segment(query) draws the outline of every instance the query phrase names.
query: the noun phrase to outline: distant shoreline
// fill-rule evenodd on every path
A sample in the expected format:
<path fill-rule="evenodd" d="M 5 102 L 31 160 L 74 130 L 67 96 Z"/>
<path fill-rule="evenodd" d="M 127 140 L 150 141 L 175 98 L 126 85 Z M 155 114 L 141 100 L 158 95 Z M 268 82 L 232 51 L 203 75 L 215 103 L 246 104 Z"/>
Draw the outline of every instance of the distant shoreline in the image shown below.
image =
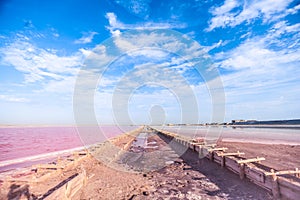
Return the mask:
<path fill-rule="evenodd" d="M 104 126 L 140 126 L 138 125 L 123 125 L 107 124 L 97 124 L 91 125 L 93 124 L 88 125 L 84 125 L 70 124 L 64 124 L 66 125 L 62 124 L 64 125 L 0 125 L 0 128 L 26 128 L 43 127 L 87 127 Z"/>
<path fill-rule="evenodd" d="M 300 129 L 300 124 L 298 125 L 287 125 L 281 124 L 283 125 L 279 125 L 273 124 L 275 125 L 267 124 L 254 124 L 256 125 L 250 124 L 242 124 L 232 125 L 208 124 L 207 125 L 203 124 L 182 124 L 178 125 L 174 124 L 175 125 L 156 125 L 154 126 L 171 127 L 177 127 L 181 126 L 186 127 L 191 127 L 195 126 L 204 127 L 221 127 L 240 128 L 265 128 L 284 129 Z M 119 126 L 117 125 L 109 125 L 103 124 L 105 125 L 0 125 L 0 128 L 42 128 L 53 127 L 51 128 L 60 127 L 89 127 L 102 126 L 100 127 L 107 126 Z M 119 125 L 122 126 L 141 126 L 139 125 Z"/>
<path fill-rule="evenodd" d="M 226 126 L 234 128 L 281 128 L 296 129 L 300 129 L 300 125 L 266 125 L 260 124 L 262 125 L 226 125 Z"/>
<path fill-rule="evenodd" d="M 206 124 L 208 125 L 202 124 L 185 124 L 187 125 L 182 124 L 180 125 L 165 125 L 165 127 L 177 127 L 181 126 L 186 127 L 191 127 L 195 126 L 202 127 L 223 127 L 240 128 L 269 128 L 286 129 L 300 129 L 300 124 L 298 125 L 278 125 L 262 124 L 252 125 L 248 124 L 234 125 L 219 125 L 221 124 L 214 125 Z M 156 126 L 160 126 L 162 125 L 158 125 Z"/>

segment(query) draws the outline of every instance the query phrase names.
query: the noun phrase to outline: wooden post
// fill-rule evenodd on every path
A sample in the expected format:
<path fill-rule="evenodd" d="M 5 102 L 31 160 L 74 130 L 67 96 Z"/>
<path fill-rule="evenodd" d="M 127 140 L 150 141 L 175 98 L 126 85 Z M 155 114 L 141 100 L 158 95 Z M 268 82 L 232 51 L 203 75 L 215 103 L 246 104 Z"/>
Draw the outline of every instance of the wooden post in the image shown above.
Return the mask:
<path fill-rule="evenodd" d="M 203 158 L 204 157 L 203 150 L 203 146 L 201 145 L 199 145 L 199 158 Z"/>
<path fill-rule="evenodd" d="M 242 181 L 245 177 L 245 165 L 246 164 L 242 163 L 239 165 L 240 171 L 239 176 L 240 174 L 240 179 L 242 179 Z"/>
<path fill-rule="evenodd" d="M 189 145 L 188 141 L 184 140 L 184 146 L 189 147 Z"/>
<path fill-rule="evenodd" d="M 297 167 L 296 169 L 295 167 L 296 174 L 294 175 L 298 178 L 300 178 L 300 172 Z"/>
<path fill-rule="evenodd" d="M 212 151 L 208 154 L 210 154 L 209 157 L 210 161 L 214 161 L 214 151 Z"/>
<path fill-rule="evenodd" d="M 79 154 L 79 152 L 73 152 L 73 157 L 75 165 L 77 165 L 79 157 L 80 157 Z"/>
<path fill-rule="evenodd" d="M 225 166 L 225 156 L 221 156 L 221 167 L 224 168 Z"/>
<path fill-rule="evenodd" d="M 277 200 L 281 199 L 280 198 L 279 186 L 277 176 L 274 170 L 275 169 L 271 169 L 271 173 L 273 173 L 272 176 L 272 190 L 273 198 Z"/>
<path fill-rule="evenodd" d="M 58 165 L 62 163 L 62 159 L 60 155 L 59 157 L 58 155 L 57 162 Z"/>

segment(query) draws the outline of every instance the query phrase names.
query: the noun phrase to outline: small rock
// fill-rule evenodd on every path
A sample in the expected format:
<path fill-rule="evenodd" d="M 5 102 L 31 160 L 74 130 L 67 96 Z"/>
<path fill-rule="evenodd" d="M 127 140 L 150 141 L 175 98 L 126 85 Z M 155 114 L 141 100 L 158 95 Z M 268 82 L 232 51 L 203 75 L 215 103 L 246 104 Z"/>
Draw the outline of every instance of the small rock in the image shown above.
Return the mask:
<path fill-rule="evenodd" d="M 174 163 L 174 161 L 166 161 L 165 163 L 166 165 L 170 165 Z"/>
<path fill-rule="evenodd" d="M 160 189 L 159 192 L 163 194 L 169 194 L 170 193 L 169 190 L 165 189 Z"/>

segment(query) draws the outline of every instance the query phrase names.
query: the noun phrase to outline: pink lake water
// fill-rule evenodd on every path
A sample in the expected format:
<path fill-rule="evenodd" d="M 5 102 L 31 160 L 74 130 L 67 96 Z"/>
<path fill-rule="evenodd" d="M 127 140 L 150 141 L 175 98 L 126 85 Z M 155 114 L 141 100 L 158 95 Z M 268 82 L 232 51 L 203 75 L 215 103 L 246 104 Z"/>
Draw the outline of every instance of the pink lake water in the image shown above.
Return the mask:
<path fill-rule="evenodd" d="M 83 147 L 101 142 L 103 142 L 108 139 L 126 132 L 128 132 L 137 128 L 136 126 L 124 126 L 120 127 L 116 126 L 87 127 L 71 127 L 14 127 L 0 128 L 0 167 L 6 163 L 11 164 L 14 162 L 7 162 L 21 160 L 25 158 L 33 158 L 39 155 L 45 155 L 66 150 Z"/>

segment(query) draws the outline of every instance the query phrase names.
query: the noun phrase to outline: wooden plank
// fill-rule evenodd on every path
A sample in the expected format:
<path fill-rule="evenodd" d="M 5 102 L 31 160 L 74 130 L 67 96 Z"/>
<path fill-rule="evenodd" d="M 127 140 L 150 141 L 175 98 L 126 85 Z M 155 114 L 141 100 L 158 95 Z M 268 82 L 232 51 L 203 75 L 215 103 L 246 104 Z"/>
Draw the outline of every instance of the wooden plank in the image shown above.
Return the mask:
<path fill-rule="evenodd" d="M 248 163 L 255 162 L 259 162 L 264 160 L 266 159 L 262 157 L 259 157 L 255 158 L 242 160 L 238 160 L 237 163 L 240 164 Z"/>
<path fill-rule="evenodd" d="M 215 144 L 206 144 L 202 145 L 196 145 L 202 148 L 213 148 L 217 145 Z"/>
<path fill-rule="evenodd" d="M 189 144 L 196 145 L 205 145 L 205 143 L 203 142 L 192 142 Z"/>
<path fill-rule="evenodd" d="M 14 178 L 8 177 L 4 179 L 4 182 L 10 182 L 8 183 L 13 182 L 17 182 L 15 181 L 19 182 L 34 183 L 38 182 L 37 181 L 37 178 L 35 177 L 28 177 Z"/>
<path fill-rule="evenodd" d="M 71 198 L 82 188 L 84 181 L 83 182 L 84 177 L 81 175 L 78 176 L 72 180 L 67 183 L 67 191 L 69 192 L 66 192 L 66 196 L 69 198 Z"/>
<path fill-rule="evenodd" d="M 300 183 L 298 182 L 291 181 L 283 177 L 278 177 L 278 182 L 280 186 L 286 187 L 292 189 L 290 190 L 298 191 L 300 195 Z"/>
<path fill-rule="evenodd" d="M 216 148 L 208 149 L 208 152 L 221 151 L 225 151 L 229 149 L 225 147 L 219 147 L 221 148 Z"/>
<path fill-rule="evenodd" d="M 217 153 L 221 156 L 236 156 L 245 155 L 245 153 L 243 152 L 238 152 L 240 151 L 236 152 L 231 152 L 225 153 L 223 152 Z"/>
<path fill-rule="evenodd" d="M 239 164 L 236 162 L 237 161 L 229 157 L 225 157 L 225 159 L 226 167 L 230 170 L 237 174 L 239 173 Z"/>
<path fill-rule="evenodd" d="M 278 175 L 293 174 L 299 174 L 300 172 L 297 168 L 296 170 L 286 170 L 282 171 L 270 172 L 266 172 L 265 174 L 266 176 L 275 175 L 273 174 Z"/>
<path fill-rule="evenodd" d="M 255 170 L 249 166 L 246 166 L 245 171 L 245 173 L 246 177 L 253 181 L 258 182 L 264 183 L 265 181 L 265 177 L 264 172 Z"/>
<path fill-rule="evenodd" d="M 83 168 L 82 172 L 70 180 L 60 187 L 58 188 L 45 198 L 46 199 L 74 199 L 71 197 L 74 197 L 78 191 L 80 191 L 82 187 L 86 184 L 86 178 L 87 180 L 86 173 L 86 172 Z"/>
<path fill-rule="evenodd" d="M 284 187 L 279 184 L 280 198 L 283 199 L 295 200 L 299 200 L 300 198 L 300 191 L 296 191 L 291 189 L 292 188 Z"/>
<path fill-rule="evenodd" d="M 61 165 L 51 164 L 40 164 L 36 165 L 33 165 L 32 168 L 37 169 L 62 169 L 66 166 Z"/>
<path fill-rule="evenodd" d="M 278 182 L 280 194 L 282 199 L 300 199 L 300 183 L 298 182 L 292 182 L 282 177 L 278 177 Z"/>
<path fill-rule="evenodd" d="M 66 190 L 66 185 L 65 185 L 60 188 L 56 190 L 50 195 L 43 199 L 47 199 L 45 200 L 49 199 L 50 200 L 50 199 L 54 200 L 55 199 L 59 199 L 63 200 L 67 199 L 66 194 L 65 196 Z"/>
<path fill-rule="evenodd" d="M 222 157 L 215 153 L 214 156 L 214 162 L 218 163 L 216 164 L 221 164 Z"/>

